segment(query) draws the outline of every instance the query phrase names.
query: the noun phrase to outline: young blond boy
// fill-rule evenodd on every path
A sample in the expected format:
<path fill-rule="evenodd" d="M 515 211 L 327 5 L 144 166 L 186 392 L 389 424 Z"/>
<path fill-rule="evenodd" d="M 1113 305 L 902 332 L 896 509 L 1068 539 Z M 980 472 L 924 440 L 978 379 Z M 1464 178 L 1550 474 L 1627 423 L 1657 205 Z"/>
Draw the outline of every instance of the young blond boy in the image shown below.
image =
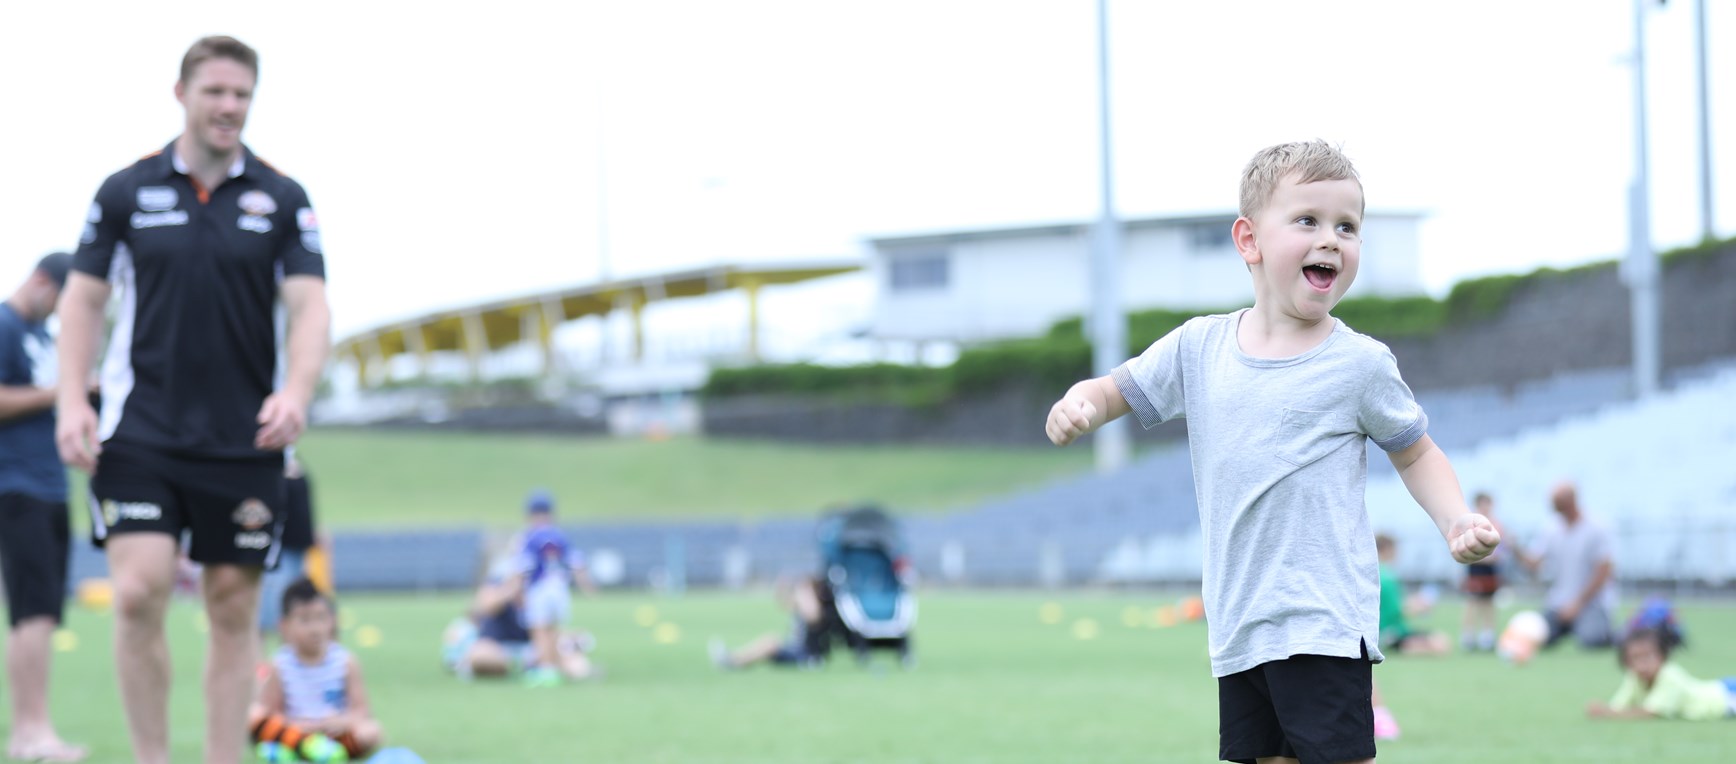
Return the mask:
<path fill-rule="evenodd" d="M 1220 758 L 1241 762 L 1373 762 L 1374 752 L 1370 663 L 1380 662 L 1378 565 L 1364 501 L 1367 438 L 1383 447 L 1414 498 L 1437 524 L 1455 561 L 1471 564 L 1490 555 L 1500 538 L 1488 520 L 1469 511 L 1449 461 L 1426 434 L 1427 422 L 1385 345 L 1351 330 L 1329 314 L 1356 277 L 1361 254 L 1363 190 L 1352 164 L 1336 149 L 1317 141 L 1274 146 L 1258 152 L 1244 171 L 1232 238 L 1253 279 L 1256 300 L 1252 309 L 1192 319 L 1107 376 L 1078 382 L 1051 408 L 1045 427 L 1051 441 L 1062 446 L 1131 411 L 1145 427 L 1186 415 L 1204 547 L 1203 587 L 1212 669 L 1220 687 Z"/>

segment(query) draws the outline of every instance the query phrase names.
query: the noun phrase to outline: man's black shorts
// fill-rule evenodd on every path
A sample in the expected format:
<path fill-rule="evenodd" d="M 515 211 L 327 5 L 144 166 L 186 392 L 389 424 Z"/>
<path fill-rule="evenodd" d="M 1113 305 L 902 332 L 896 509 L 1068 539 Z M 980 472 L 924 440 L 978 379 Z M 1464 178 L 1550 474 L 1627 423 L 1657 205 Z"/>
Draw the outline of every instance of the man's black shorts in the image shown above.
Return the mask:
<path fill-rule="evenodd" d="M 1303 655 L 1270 662 L 1219 679 L 1220 723 L 1220 759 L 1251 764 L 1258 758 L 1280 756 L 1298 758 L 1304 764 L 1322 764 L 1375 757 L 1372 704 L 1372 673 L 1365 646 L 1364 659 Z"/>
<path fill-rule="evenodd" d="M 43 500 L 18 493 L 0 494 L 0 575 L 4 578 L 10 626 L 16 627 L 24 619 L 50 615 L 58 624 L 62 619 L 67 583 L 70 537 L 68 510 L 65 502 Z"/>
<path fill-rule="evenodd" d="M 270 568 L 275 566 L 285 517 L 286 494 L 281 454 L 246 460 L 188 458 L 130 445 L 110 443 L 104 446 L 91 482 L 92 540 L 100 547 L 109 536 L 140 532 L 164 533 L 179 538 L 184 530 L 191 530 L 190 559 L 205 564 L 232 564 Z"/>

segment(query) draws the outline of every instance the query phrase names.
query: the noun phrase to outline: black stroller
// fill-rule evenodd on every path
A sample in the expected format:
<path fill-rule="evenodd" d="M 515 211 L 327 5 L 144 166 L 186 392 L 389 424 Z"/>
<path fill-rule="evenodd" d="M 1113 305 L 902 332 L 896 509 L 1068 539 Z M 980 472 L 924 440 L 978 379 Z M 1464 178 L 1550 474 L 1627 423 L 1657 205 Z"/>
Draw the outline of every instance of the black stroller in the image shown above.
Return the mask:
<path fill-rule="evenodd" d="M 872 649 L 893 649 L 906 666 L 912 665 L 911 630 L 917 615 L 916 601 L 911 591 L 912 574 L 897 521 L 877 507 L 869 506 L 829 513 L 820 520 L 818 535 L 824 578 L 831 592 L 828 615 L 836 615 L 837 630 L 861 663 L 868 661 Z"/>

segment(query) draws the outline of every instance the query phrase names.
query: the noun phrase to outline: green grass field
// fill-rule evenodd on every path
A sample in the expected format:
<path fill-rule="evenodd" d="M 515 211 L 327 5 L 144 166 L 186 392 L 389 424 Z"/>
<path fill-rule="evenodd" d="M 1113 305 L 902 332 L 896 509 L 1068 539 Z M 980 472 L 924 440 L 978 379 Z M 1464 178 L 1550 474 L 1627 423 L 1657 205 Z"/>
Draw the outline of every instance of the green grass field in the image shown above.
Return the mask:
<path fill-rule="evenodd" d="M 560 513 L 569 518 L 724 518 L 814 514 L 835 502 L 875 501 L 904 510 L 939 510 L 1041 484 L 1048 479 L 1089 469 L 1091 450 L 826 446 L 685 438 L 665 441 L 348 430 L 313 430 L 300 449 L 313 477 L 321 520 L 331 527 L 460 525 L 513 526 L 522 520 L 519 501 L 531 487 L 549 487 L 560 500 Z"/>
<path fill-rule="evenodd" d="M 548 762 L 794 764 L 833 762 L 1051 764 L 1055 762 L 1206 762 L 1216 760 L 1215 685 L 1206 662 L 1204 624 L 1152 628 L 1151 611 L 1174 598 L 1155 594 L 924 593 L 917 637 L 919 664 L 913 671 L 860 669 L 847 659 L 810 673 L 763 669 L 724 674 L 708 665 L 703 645 L 710 634 L 738 643 L 784 624 L 768 593 L 663 597 L 617 593 L 579 604 L 574 613 L 599 638 L 598 660 L 609 672 L 601 683 L 533 690 L 506 681 L 462 683 L 438 668 L 438 635 L 462 602 L 454 597 L 354 597 L 344 601 L 346 640 L 360 654 L 377 711 L 395 744 L 413 747 L 431 763 Z M 1736 760 L 1736 722 L 1592 722 L 1582 715 L 1587 700 L 1607 698 L 1620 679 L 1612 655 L 1566 648 L 1519 670 L 1487 655 L 1393 659 L 1374 672 L 1405 732 L 1401 740 L 1381 745 L 1381 761 L 1426 764 L 1505 762 L 1716 762 Z M 78 645 L 56 657 L 53 707 L 65 735 L 94 745 L 98 762 L 129 761 L 109 651 L 110 615 L 74 609 L 68 628 Z M 172 714 L 175 761 L 198 761 L 202 722 L 199 677 L 202 643 L 195 606 L 181 602 L 170 618 L 176 680 Z M 1736 606 L 1689 604 L 1682 609 L 1694 645 L 1679 658 L 1689 671 L 1703 678 L 1736 673 Z M 637 619 L 646 606 L 679 630 L 679 641 L 660 645 Z M 355 634 L 364 625 L 378 629 L 383 639 L 373 648 L 360 647 Z M 1038 612 L 1049 601 L 1061 607 L 1060 623 L 1044 624 Z M 1428 620 L 1439 627 L 1453 624 L 1458 614 L 1448 606 Z M 1081 618 L 1097 623 L 1095 639 L 1074 636 Z"/>

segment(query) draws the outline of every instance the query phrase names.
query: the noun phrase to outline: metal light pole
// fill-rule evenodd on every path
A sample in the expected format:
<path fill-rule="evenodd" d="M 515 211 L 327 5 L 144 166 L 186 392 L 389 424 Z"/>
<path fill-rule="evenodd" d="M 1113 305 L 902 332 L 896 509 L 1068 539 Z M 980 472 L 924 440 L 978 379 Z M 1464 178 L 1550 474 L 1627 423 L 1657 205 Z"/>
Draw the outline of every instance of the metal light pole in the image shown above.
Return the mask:
<path fill-rule="evenodd" d="M 1655 0 L 1634 0 L 1633 101 L 1634 127 L 1634 176 L 1629 190 L 1630 214 L 1630 246 L 1623 273 L 1630 290 L 1631 322 L 1634 390 L 1637 397 L 1644 398 L 1656 394 L 1659 383 L 1659 314 L 1658 295 L 1659 265 L 1651 243 L 1646 104 L 1645 19 L 1648 4 Z"/>
<path fill-rule="evenodd" d="M 1112 143 L 1110 115 L 1109 40 L 1106 0 L 1097 0 L 1097 12 L 1101 209 L 1092 233 L 1091 260 L 1091 301 L 1090 322 L 1094 374 L 1106 375 L 1125 358 L 1126 351 L 1126 330 L 1119 292 L 1121 243 L 1113 198 Z M 1095 463 L 1099 473 L 1111 472 L 1123 466 L 1130 457 L 1130 435 L 1125 421 L 1116 421 L 1094 432 Z"/>
<path fill-rule="evenodd" d="M 1711 165 L 1710 126 L 1707 63 L 1706 0 L 1694 0 L 1695 14 L 1695 50 L 1697 79 L 1699 174 L 1702 232 L 1702 240 L 1710 240 L 1716 236 Z"/>
<path fill-rule="evenodd" d="M 595 89 L 593 94 L 596 113 L 595 121 L 596 245 L 597 256 L 596 279 L 599 286 L 609 284 L 614 277 L 610 254 L 608 192 L 607 129 L 605 87 L 602 72 L 607 71 L 601 64 L 601 54 L 597 53 L 597 60 Z M 607 368 L 612 362 L 614 318 L 618 305 L 601 315 L 598 351 L 598 369 Z"/>

